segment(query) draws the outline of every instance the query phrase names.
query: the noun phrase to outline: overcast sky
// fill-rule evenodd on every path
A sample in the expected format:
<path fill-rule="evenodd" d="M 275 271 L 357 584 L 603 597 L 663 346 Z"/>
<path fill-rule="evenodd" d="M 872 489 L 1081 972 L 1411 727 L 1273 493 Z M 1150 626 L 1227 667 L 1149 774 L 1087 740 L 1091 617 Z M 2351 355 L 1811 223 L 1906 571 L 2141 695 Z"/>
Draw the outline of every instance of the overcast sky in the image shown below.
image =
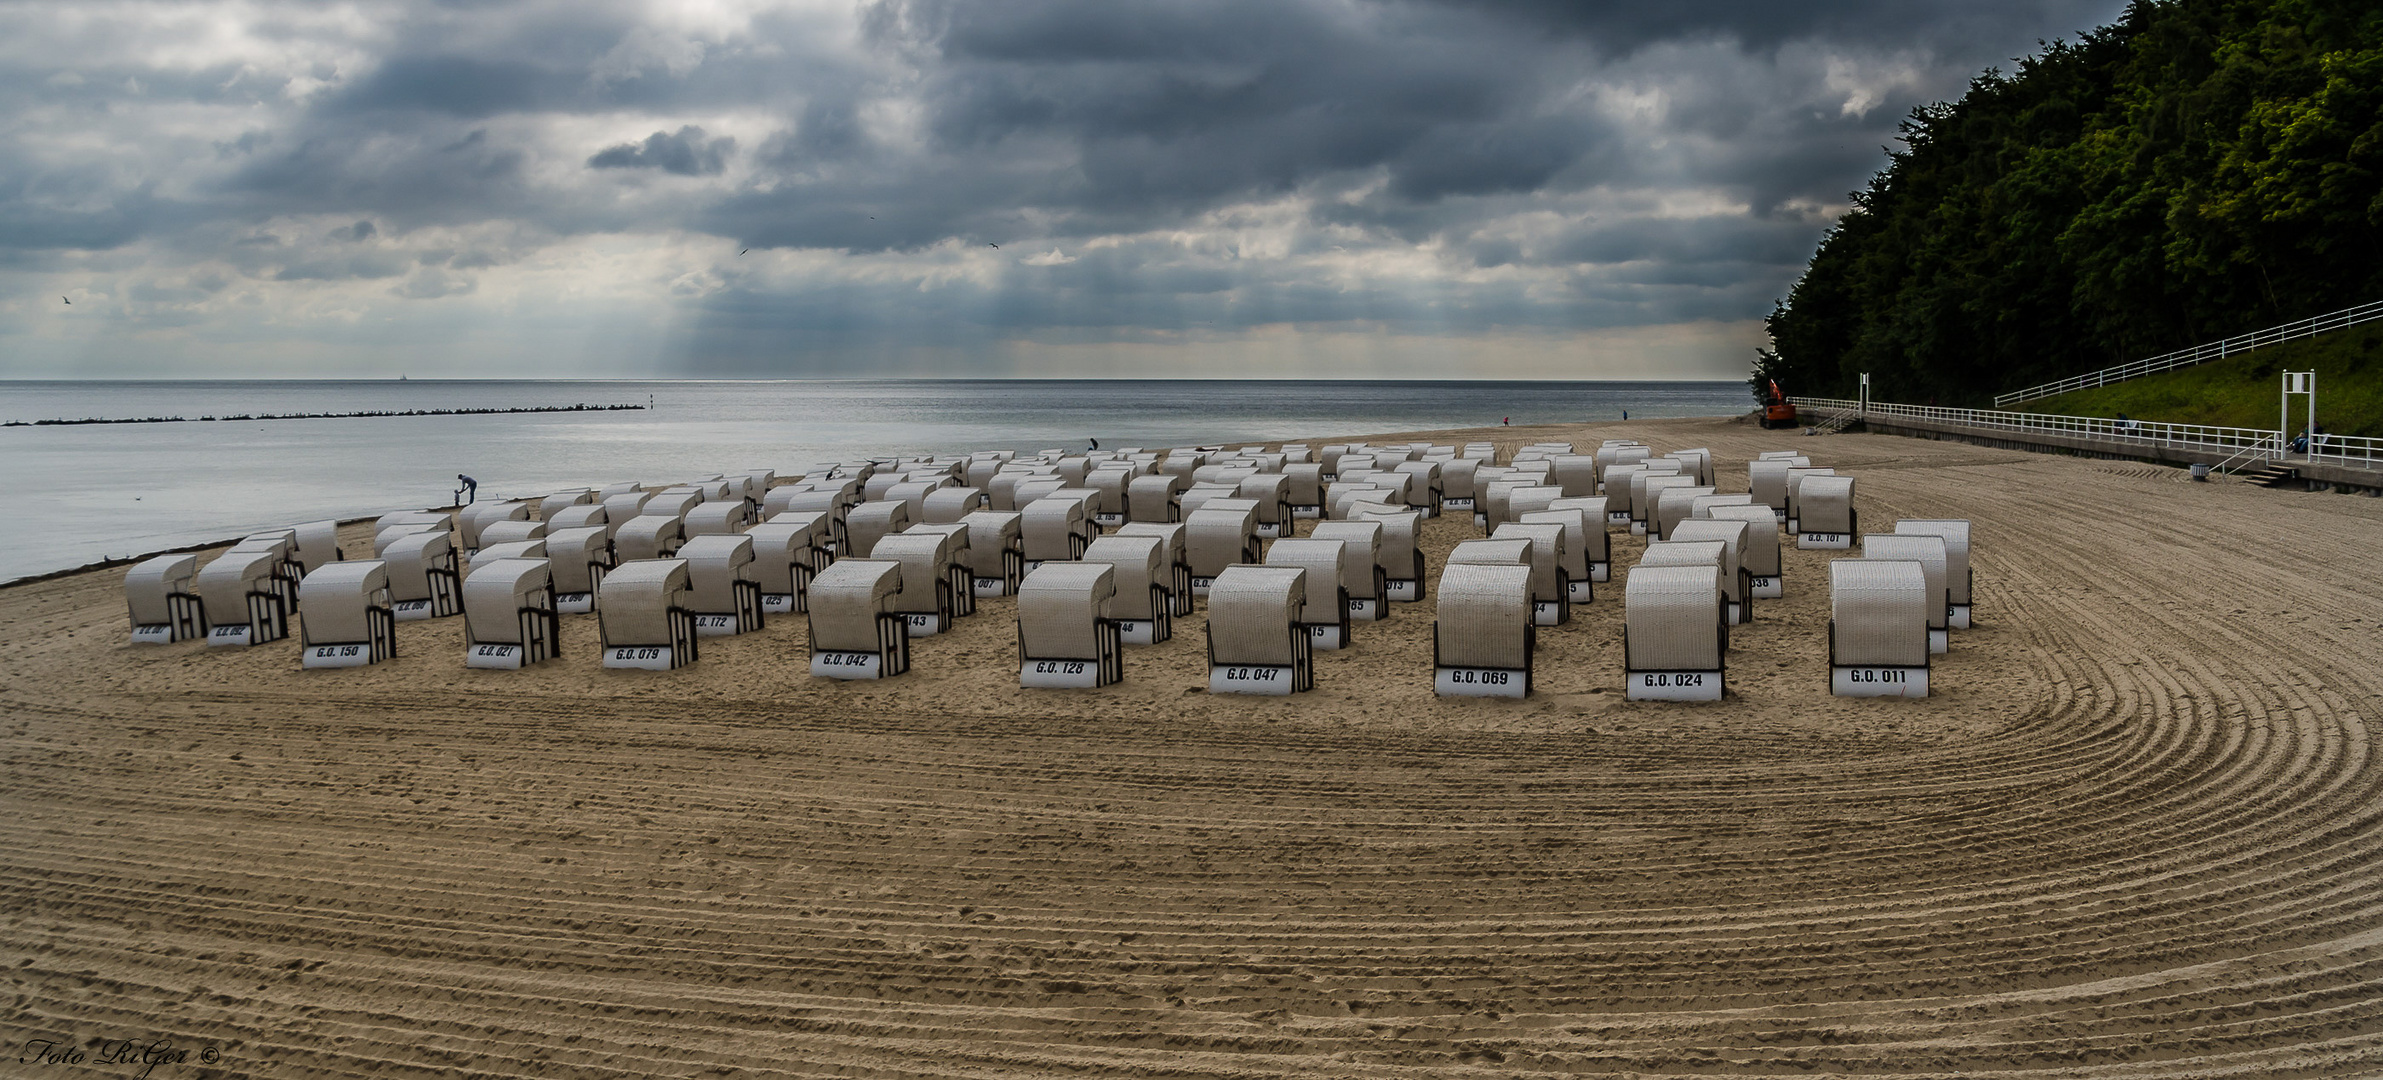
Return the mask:
<path fill-rule="evenodd" d="M 1632 0 L 1416 0 L 1023 0 L 207 2 L 0 1 L 0 377 L 987 375 L 1233 377 L 1742 377 L 1770 311 L 1913 105 L 1959 95 L 1971 74 L 2118 15 L 2118 0 Z"/>

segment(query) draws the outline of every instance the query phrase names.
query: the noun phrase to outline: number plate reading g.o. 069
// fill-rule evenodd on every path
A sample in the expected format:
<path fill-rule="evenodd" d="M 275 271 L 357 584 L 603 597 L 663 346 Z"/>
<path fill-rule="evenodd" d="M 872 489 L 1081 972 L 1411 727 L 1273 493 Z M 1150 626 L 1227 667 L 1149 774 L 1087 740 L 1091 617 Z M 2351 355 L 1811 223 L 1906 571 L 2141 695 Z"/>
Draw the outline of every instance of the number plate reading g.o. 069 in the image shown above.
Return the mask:
<path fill-rule="evenodd" d="M 1442 667 L 1435 669 L 1434 692 L 1441 696 L 1461 696 L 1523 698 L 1526 694 L 1527 682 L 1524 671 L 1508 669 Z"/>

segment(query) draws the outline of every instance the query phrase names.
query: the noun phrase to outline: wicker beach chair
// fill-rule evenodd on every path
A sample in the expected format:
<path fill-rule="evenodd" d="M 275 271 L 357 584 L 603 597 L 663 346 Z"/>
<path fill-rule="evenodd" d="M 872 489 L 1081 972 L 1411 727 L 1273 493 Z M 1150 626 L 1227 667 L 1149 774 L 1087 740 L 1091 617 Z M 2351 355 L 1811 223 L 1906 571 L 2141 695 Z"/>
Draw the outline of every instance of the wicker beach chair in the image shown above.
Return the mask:
<path fill-rule="evenodd" d="M 714 534 L 689 539 L 676 554 L 688 567 L 688 591 L 682 603 L 692 616 L 697 636 L 731 636 L 763 629 L 762 587 L 755 574 L 755 545 L 749 536 L 738 534 Z"/>
<path fill-rule="evenodd" d="M 1531 568 L 1521 563 L 1452 562 L 1442 568 L 1433 634 L 1434 690 L 1439 696 L 1527 697 L 1532 688 L 1536 630 L 1532 615 Z"/>
<path fill-rule="evenodd" d="M 484 558 L 476 561 L 462 588 L 465 630 L 465 664 L 472 669 L 517 670 L 559 656 L 560 626 L 550 564 L 546 558 Z"/>
<path fill-rule="evenodd" d="M 1805 476 L 1796 490 L 1791 516 L 1799 549 L 1843 550 L 1851 547 L 1861 539 L 1858 514 L 1854 501 L 1854 478 L 1846 476 Z"/>
<path fill-rule="evenodd" d="M 309 572 L 300 586 L 304 613 L 301 618 L 301 666 L 308 669 L 368 666 L 396 655 L 395 622 L 385 566 L 377 560 L 332 563 Z"/>
<path fill-rule="evenodd" d="M 1945 654 L 1949 648 L 1949 631 L 1950 599 L 1948 546 L 1942 536 L 1922 534 L 1874 534 L 1861 539 L 1861 557 L 1865 559 L 1913 561 L 1921 565 L 1928 594 L 1928 649 L 1933 654 Z"/>
<path fill-rule="evenodd" d="M 1172 632 L 1174 569 L 1164 538 L 1149 536 L 1110 535 L 1094 540 L 1082 556 L 1082 562 L 1107 564 L 1114 570 L 1115 598 L 1112 612 L 1124 644 L 1148 645 L 1169 640 Z"/>
<path fill-rule="evenodd" d="M 197 571 L 192 581 L 192 593 L 198 597 L 208 629 L 205 641 L 211 646 L 256 646 L 287 637 L 289 608 L 277 582 L 277 573 L 283 560 L 279 552 L 272 550 L 226 551 Z M 420 534 L 426 542 L 447 543 L 446 533 Z"/>
<path fill-rule="evenodd" d="M 1829 647 L 1832 695 L 1860 697 L 1926 697 L 1929 693 L 1930 656 L 1928 614 L 1931 593 L 1923 565 L 1912 560 L 1850 559 L 1832 560 Z"/>
<path fill-rule="evenodd" d="M 1209 688 L 1212 693 L 1283 695 L 1312 689 L 1315 685 L 1310 634 L 1296 620 L 1305 602 L 1307 572 L 1301 569 L 1235 564 L 1216 576 L 1208 592 L 1207 650 L 1210 669 Z"/>
<path fill-rule="evenodd" d="M 598 588 L 598 616 L 604 668 L 671 670 L 697 661 L 697 643 L 692 614 L 685 605 L 690 585 L 689 568 L 683 559 L 626 560 L 606 574 Z"/>
<path fill-rule="evenodd" d="M 1719 701 L 1725 692 L 1726 629 L 1721 610 L 1720 568 L 1715 562 L 1690 565 L 1648 565 L 1644 560 L 1629 573 L 1625 586 L 1625 619 L 1624 640 L 1626 695 L 1630 700 Z M 1719 543 L 1709 542 L 1696 547 L 1718 549 Z"/>
<path fill-rule="evenodd" d="M 1349 572 L 1350 553 L 1342 541 L 1331 539 L 1293 538 L 1276 541 L 1266 553 L 1264 565 L 1306 570 L 1303 600 L 1293 618 L 1308 633 L 1312 650 L 1336 650 L 1350 646 L 1349 591 L 1345 585 Z M 1368 577 L 1373 568 L 1367 565 Z"/>
<path fill-rule="evenodd" d="M 1112 612 L 1118 592 L 1115 567 L 1104 561 L 1050 562 L 1027 575 L 1018 591 L 1017 618 L 1021 688 L 1098 688 L 1123 680 L 1122 631 Z"/>
<path fill-rule="evenodd" d="M 447 532 L 411 533 L 394 538 L 379 555 L 387 570 L 394 617 L 400 622 L 450 617 L 461 613 L 459 563 Z"/>
<path fill-rule="evenodd" d="M 908 621 L 892 607 L 902 588 L 902 564 L 893 560 L 843 558 L 820 572 L 812 581 L 808 604 L 811 675 L 846 680 L 870 680 L 900 675 L 909 669 Z"/>
<path fill-rule="evenodd" d="M 123 584 L 130 622 L 130 641 L 135 644 L 167 644 L 206 637 L 208 627 L 203 604 L 195 591 L 194 581 L 197 571 L 196 554 L 170 554 L 151 557 L 128 568 Z"/>
<path fill-rule="evenodd" d="M 1965 519 L 1905 519 L 1897 521 L 1894 532 L 1899 535 L 1934 535 L 1944 539 L 1946 551 L 1946 579 L 1950 608 L 1947 626 L 1951 629 L 1967 629 L 1971 625 L 1973 579 L 1970 556 L 1971 523 Z"/>

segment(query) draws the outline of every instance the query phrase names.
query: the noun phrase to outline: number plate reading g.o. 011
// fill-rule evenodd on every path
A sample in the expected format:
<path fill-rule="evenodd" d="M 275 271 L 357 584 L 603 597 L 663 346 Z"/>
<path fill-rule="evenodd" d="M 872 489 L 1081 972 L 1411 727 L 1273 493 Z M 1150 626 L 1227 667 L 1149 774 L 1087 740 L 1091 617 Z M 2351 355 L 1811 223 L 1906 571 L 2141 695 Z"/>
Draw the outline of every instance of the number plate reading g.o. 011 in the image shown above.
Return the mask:
<path fill-rule="evenodd" d="M 523 667 L 526 653 L 522 646 L 515 644 L 475 644 L 466 647 L 466 666 L 472 668 L 498 670 L 519 670 Z"/>
<path fill-rule="evenodd" d="M 613 646 L 604 648 L 602 666 L 607 668 L 657 670 L 671 670 L 674 666 L 673 648 L 666 646 Z"/>
<path fill-rule="evenodd" d="M 1290 666 L 1216 665 L 1211 667 L 1209 690 L 1213 693 L 1231 693 L 1269 695 L 1287 695 L 1292 692 L 1293 670 Z"/>
<path fill-rule="evenodd" d="M 1100 674 L 1098 662 L 1087 660 L 1027 660 L 1021 663 L 1020 686 L 1028 688 L 1092 688 L 1098 686 Z"/>
<path fill-rule="evenodd" d="M 882 678 L 882 659 L 877 653 L 829 651 L 814 651 L 811 661 L 811 674 L 815 676 L 851 680 L 867 680 Z"/>
<path fill-rule="evenodd" d="M 1836 666 L 1831 671 L 1831 687 L 1833 695 L 1859 697 L 1928 697 L 1928 667 L 1880 667 Z"/>
<path fill-rule="evenodd" d="M 1441 696 L 1460 696 L 1522 698 L 1526 695 L 1527 681 L 1524 671 L 1508 669 L 1441 667 L 1435 670 L 1434 692 Z"/>
<path fill-rule="evenodd" d="M 1719 671 L 1635 671 L 1627 673 L 1627 699 L 1634 700 L 1679 701 L 1717 701 L 1723 698 L 1723 678 Z"/>
<path fill-rule="evenodd" d="M 344 668 L 366 666 L 373 662 L 370 645 L 363 643 L 313 645 L 304 647 L 301 653 L 302 667 L 307 669 L 328 668 Z"/>

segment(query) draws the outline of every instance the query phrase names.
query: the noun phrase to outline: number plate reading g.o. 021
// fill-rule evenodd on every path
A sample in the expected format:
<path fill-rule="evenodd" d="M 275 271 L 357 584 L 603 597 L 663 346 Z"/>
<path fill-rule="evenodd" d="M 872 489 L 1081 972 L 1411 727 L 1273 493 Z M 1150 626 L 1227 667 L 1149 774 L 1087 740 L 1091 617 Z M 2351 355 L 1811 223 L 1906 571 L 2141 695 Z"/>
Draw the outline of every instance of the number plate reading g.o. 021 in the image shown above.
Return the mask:
<path fill-rule="evenodd" d="M 1099 662 L 1087 660 L 1027 660 L 1021 663 L 1020 686 L 1028 688 L 1093 688 L 1099 685 Z"/>
<path fill-rule="evenodd" d="M 1216 665 L 1211 668 L 1209 689 L 1213 693 L 1232 693 L 1282 696 L 1292 693 L 1293 670 L 1290 666 Z"/>
<path fill-rule="evenodd" d="M 666 646 L 613 646 L 604 648 L 602 666 L 607 668 L 657 670 L 671 670 L 674 665 L 673 648 Z"/>
<path fill-rule="evenodd" d="M 1832 695 L 1841 696 L 1864 697 L 1928 697 L 1928 667 L 1879 667 L 1837 666 L 1831 670 Z"/>
<path fill-rule="evenodd" d="M 478 644 L 466 646 L 466 666 L 472 668 L 498 670 L 519 670 L 524 666 L 525 652 L 522 646 L 515 644 Z"/>
<path fill-rule="evenodd" d="M 882 659 L 877 653 L 829 651 L 814 651 L 811 661 L 811 674 L 815 676 L 851 680 L 872 680 L 882 677 Z"/>
<path fill-rule="evenodd" d="M 1627 674 L 1627 699 L 1634 700 L 1677 701 L 1720 701 L 1723 696 L 1723 678 L 1719 671 L 1634 671 Z"/>
<path fill-rule="evenodd" d="M 1454 696 L 1523 698 L 1526 694 L 1527 682 L 1524 671 L 1509 669 L 1440 667 L 1435 670 L 1434 687 L 1437 696 Z"/>

